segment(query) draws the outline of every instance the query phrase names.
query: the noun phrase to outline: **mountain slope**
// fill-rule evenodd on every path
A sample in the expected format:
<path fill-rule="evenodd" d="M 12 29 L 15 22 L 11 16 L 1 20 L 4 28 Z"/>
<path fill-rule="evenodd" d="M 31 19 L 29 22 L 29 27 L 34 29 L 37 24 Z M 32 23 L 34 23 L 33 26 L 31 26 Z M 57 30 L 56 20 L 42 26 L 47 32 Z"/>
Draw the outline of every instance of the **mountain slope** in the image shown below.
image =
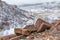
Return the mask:
<path fill-rule="evenodd" d="M 28 18 L 32 19 L 33 18 L 28 15 L 29 12 L 26 11 L 18 8 L 17 7 L 16 5 L 10 5 L 2 1 L 0 1 L 0 37 L 1 35 L 12 34 L 13 33 L 13 29 L 16 27 L 20 27 L 25 26 L 23 25 L 27 23 L 26 22 L 30 19 Z M 9 31 L 10 31 L 10 32 L 9 33 Z M 12 32 L 11 33 L 11 31 L 12 31 Z"/>

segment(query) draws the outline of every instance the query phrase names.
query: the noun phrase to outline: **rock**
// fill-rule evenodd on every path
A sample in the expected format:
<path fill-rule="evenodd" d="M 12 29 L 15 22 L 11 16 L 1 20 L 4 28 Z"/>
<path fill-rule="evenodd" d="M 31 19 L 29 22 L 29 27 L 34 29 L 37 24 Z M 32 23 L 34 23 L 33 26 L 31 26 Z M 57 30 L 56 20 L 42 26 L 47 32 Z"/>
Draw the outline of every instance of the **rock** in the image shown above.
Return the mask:
<path fill-rule="evenodd" d="M 12 40 L 23 40 L 24 39 L 25 40 L 26 36 L 20 35 L 21 36 L 16 36 L 16 37 L 9 39 Z"/>
<path fill-rule="evenodd" d="M 50 28 L 51 26 L 51 24 L 50 24 L 39 18 L 38 18 L 35 24 L 36 29 L 37 27 L 37 32 L 41 32 L 45 30 L 46 29 Z"/>
<path fill-rule="evenodd" d="M 12 40 L 19 40 L 21 36 L 16 36 L 16 37 L 9 39 Z"/>
<path fill-rule="evenodd" d="M 29 35 L 30 33 L 31 32 L 27 29 L 23 29 L 22 31 L 22 35 Z"/>
<path fill-rule="evenodd" d="M 46 30 L 47 28 L 47 30 L 50 29 L 51 26 L 45 23 L 42 23 L 38 29 L 37 32 L 42 32 Z"/>
<path fill-rule="evenodd" d="M 52 23 L 52 26 L 55 27 L 60 23 L 60 19 L 56 20 L 54 20 L 56 21 Z"/>
<path fill-rule="evenodd" d="M 38 18 L 35 24 L 35 27 L 38 29 L 42 23 L 44 21 L 42 20 L 39 18 Z"/>
<path fill-rule="evenodd" d="M 2 40 L 9 40 L 9 37 L 4 37 L 2 38 L 0 39 Z"/>
<path fill-rule="evenodd" d="M 35 28 L 34 24 L 30 25 L 27 25 L 23 28 L 25 29 L 29 29 L 30 32 L 34 32 L 37 31 L 36 26 Z"/>
<path fill-rule="evenodd" d="M 27 29 L 17 28 L 14 29 L 15 34 L 20 35 L 29 35 L 30 33 L 31 32 Z"/>
<path fill-rule="evenodd" d="M 14 37 L 16 37 L 16 34 L 12 34 L 10 35 L 1 37 L 0 40 L 8 40 Z"/>
<path fill-rule="evenodd" d="M 60 30 L 60 19 L 56 20 L 56 21 L 52 23 L 52 26 L 50 30 L 54 30 L 56 28 L 58 30 Z"/>
<path fill-rule="evenodd" d="M 22 33 L 22 29 L 20 28 L 15 28 L 14 31 L 16 35 L 21 35 Z"/>

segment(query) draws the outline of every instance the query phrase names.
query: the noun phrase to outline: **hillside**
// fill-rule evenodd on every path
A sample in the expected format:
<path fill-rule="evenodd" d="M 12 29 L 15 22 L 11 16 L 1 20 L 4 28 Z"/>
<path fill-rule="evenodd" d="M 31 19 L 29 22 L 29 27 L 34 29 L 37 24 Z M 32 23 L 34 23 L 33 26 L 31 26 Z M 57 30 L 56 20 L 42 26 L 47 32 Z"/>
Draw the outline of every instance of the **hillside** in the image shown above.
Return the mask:
<path fill-rule="evenodd" d="M 11 31 L 16 27 L 21 27 L 26 24 L 29 20 L 30 18 L 32 20 L 33 17 L 27 14 L 29 13 L 29 12 L 18 8 L 16 5 L 11 5 L 6 3 L 2 1 L 0 1 L 0 32 L 1 30 L 0 35 L 4 35 L 12 33 L 7 31 Z"/>

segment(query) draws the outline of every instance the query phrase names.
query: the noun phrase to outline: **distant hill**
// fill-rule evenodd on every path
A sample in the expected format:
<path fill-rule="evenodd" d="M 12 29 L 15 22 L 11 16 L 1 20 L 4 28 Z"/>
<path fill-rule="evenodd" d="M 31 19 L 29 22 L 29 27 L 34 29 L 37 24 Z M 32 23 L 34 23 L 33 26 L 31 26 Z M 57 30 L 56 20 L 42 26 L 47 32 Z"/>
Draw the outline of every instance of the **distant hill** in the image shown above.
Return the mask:
<path fill-rule="evenodd" d="M 20 7 L 27 7 L 32 6 L 30 7 L 37 8 L 35 7 L 39 8 L 48 9 L 52 9 L 56 8 L 60 9 L 60 2 L 53 1 L 55 2 L 46 2 L 42 3 L 30 4 L 26 4 L 18 6 Z"/>

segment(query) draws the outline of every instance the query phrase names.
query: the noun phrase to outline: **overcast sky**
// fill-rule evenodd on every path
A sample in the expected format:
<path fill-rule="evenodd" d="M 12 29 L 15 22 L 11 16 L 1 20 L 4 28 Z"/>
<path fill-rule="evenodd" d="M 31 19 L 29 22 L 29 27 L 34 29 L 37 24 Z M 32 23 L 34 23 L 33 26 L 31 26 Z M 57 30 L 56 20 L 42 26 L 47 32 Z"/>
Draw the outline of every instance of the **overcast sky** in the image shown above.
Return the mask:
<path fill-rule="evenodd" d="M 28 4 L 35 3 L 46 2 L 56 1 L 60 1 L 58 0 L 2 0 L 5 1 L 10 4 Z"/>

